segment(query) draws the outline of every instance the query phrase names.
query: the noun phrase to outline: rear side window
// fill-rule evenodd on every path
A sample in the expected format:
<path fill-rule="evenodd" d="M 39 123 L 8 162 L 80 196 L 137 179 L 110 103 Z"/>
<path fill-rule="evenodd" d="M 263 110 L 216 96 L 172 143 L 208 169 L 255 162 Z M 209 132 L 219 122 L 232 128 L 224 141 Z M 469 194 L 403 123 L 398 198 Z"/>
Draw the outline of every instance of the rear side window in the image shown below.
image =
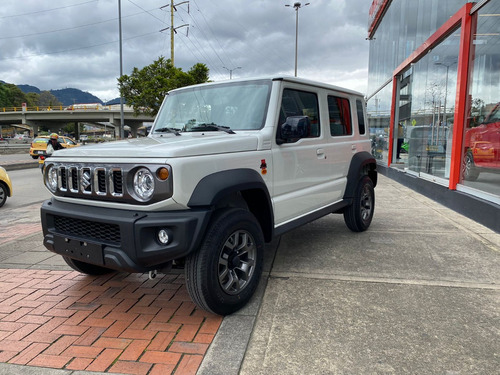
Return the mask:
<path fill-rule="evenodd" d="M 359 133 L 361 134 L 365 134 L 366 130 L 365 129 L 365 121 L 364 117 L 363 104 L 361 100 L 357 99 L 356 102 L 357 115 L 358 119 Z"/>
<path fill-rule="evenodd" d="M 291 89 L 284 89 L 283 92 L 282 101 L 280 110 L 279 125 L 283 124 L 288 120 L 292 125 L 296 122 L 300 125 L 295 129 L 292 130 L 298 134 L 296 134 L 297 138 L 304 138 L 319 137 L 320 133 L 319 112 L 318 99 L 316 94 L 314 93 Z M 307 116 L 307 121 L 303 121 L 302 117 Z M 305 125 L 301 126 L 303 122 Z"/>
<path fill-rule="evenodd" d="M 348 99 L 334 96 L 328 96 L 329 122 L 330 120 L 330 134 L 333 136 L 337 136 L 352 135 L 352 125 L 350 109 L 350 104 Z"/>

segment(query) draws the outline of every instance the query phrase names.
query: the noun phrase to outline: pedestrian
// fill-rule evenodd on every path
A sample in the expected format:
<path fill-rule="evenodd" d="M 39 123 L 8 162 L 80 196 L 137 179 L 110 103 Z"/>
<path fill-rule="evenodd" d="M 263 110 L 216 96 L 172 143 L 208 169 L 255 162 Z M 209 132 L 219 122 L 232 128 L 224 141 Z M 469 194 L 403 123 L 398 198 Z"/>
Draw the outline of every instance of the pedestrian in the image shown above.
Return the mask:
<path fill-rule="evenodd" d="M 47 156 L 53 155 L 52 154 L 53 152 L 57 150 L 63 149 L 63 147 L 58 141 L 58 134 L 56 133 L 52 133 L 50 136 L 49 140 L 47 142 L 47 147 L 46 152 Z"/>
<path fill-rule="evenodd" d="M 400 155 L 403 143 L 404 143 L 404 128 L 402 124 L 400 122 L 398 125 L 398 129 L 397 148 L 397 152 L 396 159 L 398 160 L 400 159 Z"/>

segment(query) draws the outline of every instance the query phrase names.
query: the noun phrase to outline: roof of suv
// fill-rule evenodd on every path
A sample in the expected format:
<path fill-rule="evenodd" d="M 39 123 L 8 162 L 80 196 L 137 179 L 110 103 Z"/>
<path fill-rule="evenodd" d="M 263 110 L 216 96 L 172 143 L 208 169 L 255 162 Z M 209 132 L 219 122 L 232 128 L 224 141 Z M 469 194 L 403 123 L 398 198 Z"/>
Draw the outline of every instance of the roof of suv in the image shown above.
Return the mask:
<path fill-rule="evenodd" d="M 193 87 L 224 84 L 240 82 L 244 82 L 264 80 L 279 81 L 279 80 L 289 82 L 301 84 L 337 91 L 359 96 L 364 97 L 363 93 L 342 87 L 330 84 L 298 77 L 284 76 L 267 76 L 265 77 L 241 78 L 221 81 L 204 83 L 196 85 L 184 87 L 172 90 L 170 91 L 175 91 L 184 89 L 189 87 Z"/>

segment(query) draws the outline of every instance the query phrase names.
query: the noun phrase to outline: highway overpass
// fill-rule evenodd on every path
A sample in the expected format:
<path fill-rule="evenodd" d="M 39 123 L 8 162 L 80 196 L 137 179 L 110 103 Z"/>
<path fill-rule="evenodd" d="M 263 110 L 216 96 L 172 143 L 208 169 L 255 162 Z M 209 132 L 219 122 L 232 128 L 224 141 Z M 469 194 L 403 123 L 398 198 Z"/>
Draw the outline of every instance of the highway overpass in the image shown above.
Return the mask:
<path fill-rule="evenodd" d="M 46 126 L 53 131 L 57 131 L 69 123 L 110 123 L 115 127 L 117 137 L 121 132 L 121 128 L 120 109 L 114 106 L 110 107 L 103 106 L 99 107 L 93 107 L 89 106 L 88 108 L 68 109 L 59 107 L 53 108 L 38 108 L 42 110 L 23 110 L 20 108 L 8 110 L 4 109 L 0 111 L 0 125 L 8 125 L 13 126 L 21 124 L 30 126 L 33 130 L 33 134 L 38 133 L 40 126 Z M 155 117 L 144 115 L 134 116 L 133 111 L 128 109 L 124 111 L 124 124 L 130 126 L 133 135 L 135 136 L 138 128 L 142 126 L 144 122 L 152 122 Z"/>

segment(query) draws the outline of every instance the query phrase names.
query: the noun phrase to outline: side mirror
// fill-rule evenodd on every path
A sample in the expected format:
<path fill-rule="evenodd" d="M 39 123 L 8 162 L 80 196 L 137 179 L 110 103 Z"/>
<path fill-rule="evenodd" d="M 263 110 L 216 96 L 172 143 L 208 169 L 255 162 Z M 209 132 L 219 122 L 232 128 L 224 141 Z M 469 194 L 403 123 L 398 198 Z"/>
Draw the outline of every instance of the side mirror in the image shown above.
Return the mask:
<path fill-rule="evenodd" d="M 285 143 L 292 143 L 296 142 L 300 139 L 309 136 L 311 127 L 311 123 L 308 116 L 291 116 L 287 117 L 285 123 L 279 125 L 276 141 L 278 145 Z"/>

